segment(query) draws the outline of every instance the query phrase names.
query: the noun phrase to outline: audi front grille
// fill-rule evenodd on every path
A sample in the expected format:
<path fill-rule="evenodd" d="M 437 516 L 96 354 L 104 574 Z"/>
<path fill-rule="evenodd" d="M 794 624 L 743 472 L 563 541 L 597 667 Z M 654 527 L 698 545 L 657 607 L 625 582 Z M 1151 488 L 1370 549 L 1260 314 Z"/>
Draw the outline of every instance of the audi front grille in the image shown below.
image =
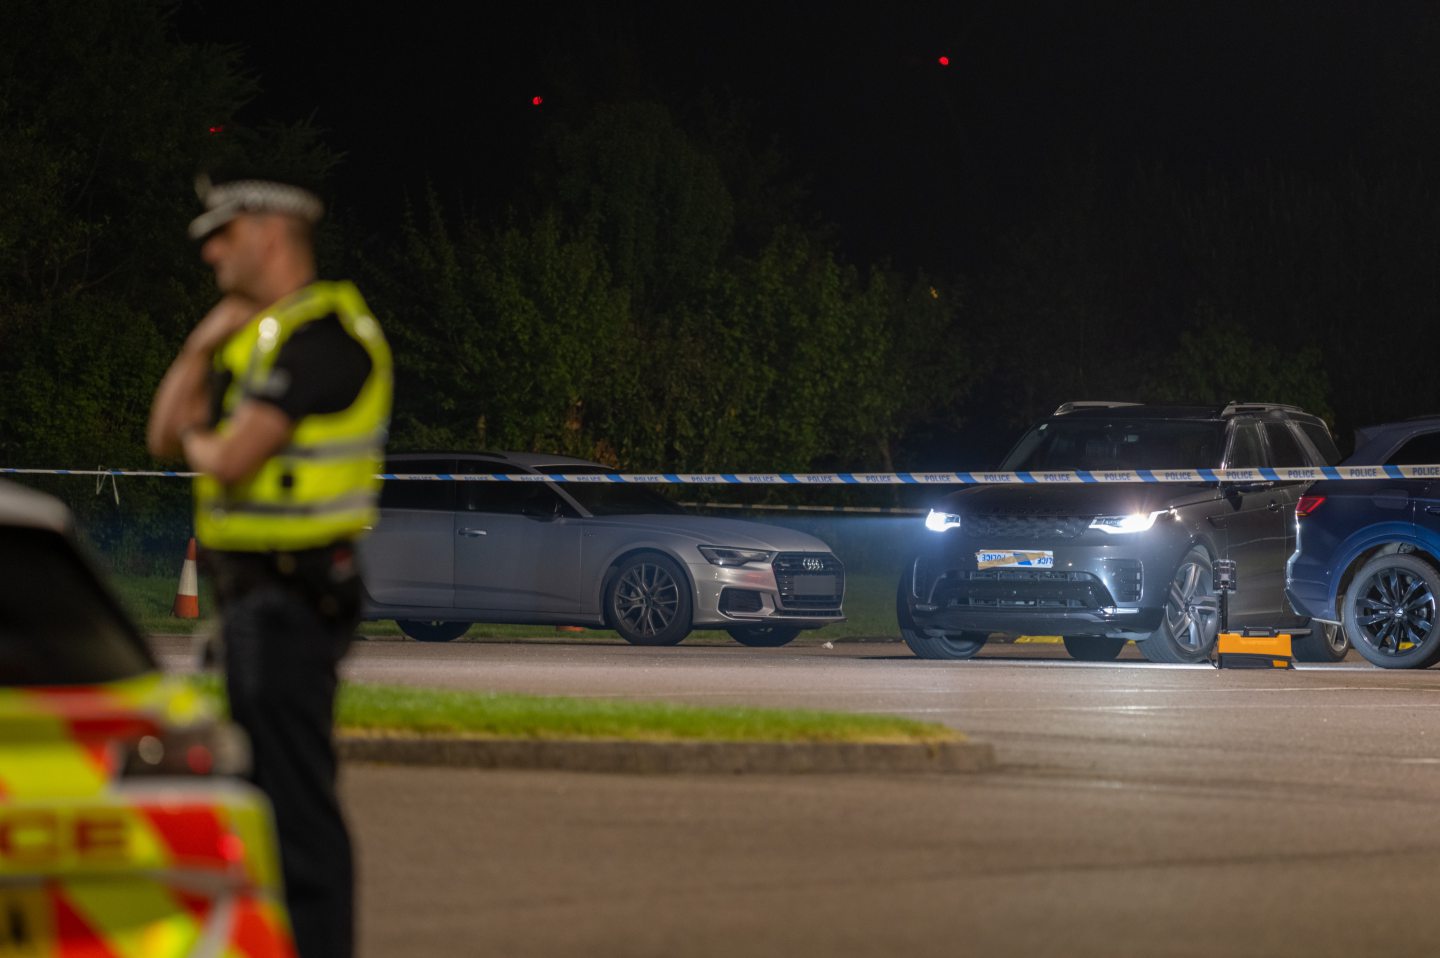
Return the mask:
<path fill-rule="evenodd" d="M 773 567 L 779 592 L 779 613 L 802 614 L 839 614 L 844 594 L 844 566 L 833 554 L 801 553 L 780 553 L 774 560 Z"/>

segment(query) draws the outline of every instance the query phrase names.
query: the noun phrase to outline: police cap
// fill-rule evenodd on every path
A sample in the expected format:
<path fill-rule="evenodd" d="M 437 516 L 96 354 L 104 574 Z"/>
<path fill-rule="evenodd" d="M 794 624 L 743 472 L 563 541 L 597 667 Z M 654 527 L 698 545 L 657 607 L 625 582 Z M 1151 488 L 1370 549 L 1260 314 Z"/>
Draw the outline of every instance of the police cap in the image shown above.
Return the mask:
<path fill-rule="evenodd" d="M 313 191 L 295 183 L 269 178 L 242 178 L 216 183 L 207 175 L 203 174 L 196 179 L 196 192 L 206 210 L 189 224 L 188 234 L 192 240 L 202 240 L 240 215 L 247 213 L 275 213 L 293 216 L 313 225 L 320 220 L 324 212 L 323 202 Z"/>

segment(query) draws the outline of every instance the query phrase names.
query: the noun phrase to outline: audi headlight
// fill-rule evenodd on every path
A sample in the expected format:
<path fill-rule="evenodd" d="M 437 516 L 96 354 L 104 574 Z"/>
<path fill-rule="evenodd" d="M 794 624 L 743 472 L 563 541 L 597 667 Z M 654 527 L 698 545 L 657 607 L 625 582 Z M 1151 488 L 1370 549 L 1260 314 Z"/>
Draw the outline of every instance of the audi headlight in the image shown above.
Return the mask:
<path fill-rule="evenodd" d="M 741 566 L 752 563 L 769 563 L 776 553 L 770 551 L 713 546 L 699 546 L 699 551 L 710 562 L 715 565 L 728 567 Z"/>
<path fill-rule="evenodd" d="M 959 514 L 940 512 L 930 509 L 925 521 L 926 529 L 937 532 L 942 532 L 952 529 L 958 529 L 961 525 L 962 520 Z"/>
<path fill-rule="evenodd" d="M 1146 514 L 1141 513 L 1119 516 L 1103 516 L 1094 518 L 1090 524 L 1089 528 L 1112 534 L 1137 533 L 1147 531 L 1153 526 L 1160 515 L 1166 514 L 1169 510 L 1163 510 Z"/>

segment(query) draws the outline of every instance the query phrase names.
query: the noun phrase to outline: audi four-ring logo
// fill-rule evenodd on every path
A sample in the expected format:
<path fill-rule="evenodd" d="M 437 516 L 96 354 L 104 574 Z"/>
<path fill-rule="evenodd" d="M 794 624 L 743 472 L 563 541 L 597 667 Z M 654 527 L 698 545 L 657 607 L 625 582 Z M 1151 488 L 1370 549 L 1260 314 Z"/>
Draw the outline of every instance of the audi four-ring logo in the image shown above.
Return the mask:
<path fill-rule="evenodd" d="M 803 568 L 807 571 L 820 571 L 824 569 L 824 564 L 822 560 L 818 558 L 808 557 L 803 560 Z"/>

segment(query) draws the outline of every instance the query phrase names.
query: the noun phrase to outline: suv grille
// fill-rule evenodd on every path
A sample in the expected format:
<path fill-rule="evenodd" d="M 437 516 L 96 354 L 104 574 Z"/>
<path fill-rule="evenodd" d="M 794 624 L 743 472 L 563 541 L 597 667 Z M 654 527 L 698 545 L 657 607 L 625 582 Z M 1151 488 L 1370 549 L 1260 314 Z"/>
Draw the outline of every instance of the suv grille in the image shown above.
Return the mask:
<path fill-rule="evenodd" d="M 773 567 L 778 588 L 781 612 L 831 612 L 839 614 L 844 592 L 844 567 L 832 554 L 810 553 L 780 553 L 774 560 Z"/>
<path fill-rule="evenodd" d="M 1090 524 L 1090 518 L 1069 516 L 1051 516 L 1004 514 L 975 514 L 966 517 L 964 530 L 971 537 L 1022 539 L 1029 541 L 1064 540 L 1078 538 Z"/>
<path fill-rule="evenodd" d="M 1114 605 L 1113 600 L 1101 581 L 1090 573 L 1043 570 L 982 570 L 966 572 L 953 572 L 936 583 L 934 601 L 941 606 L 1074 610 L 1098 609 Z"/>

